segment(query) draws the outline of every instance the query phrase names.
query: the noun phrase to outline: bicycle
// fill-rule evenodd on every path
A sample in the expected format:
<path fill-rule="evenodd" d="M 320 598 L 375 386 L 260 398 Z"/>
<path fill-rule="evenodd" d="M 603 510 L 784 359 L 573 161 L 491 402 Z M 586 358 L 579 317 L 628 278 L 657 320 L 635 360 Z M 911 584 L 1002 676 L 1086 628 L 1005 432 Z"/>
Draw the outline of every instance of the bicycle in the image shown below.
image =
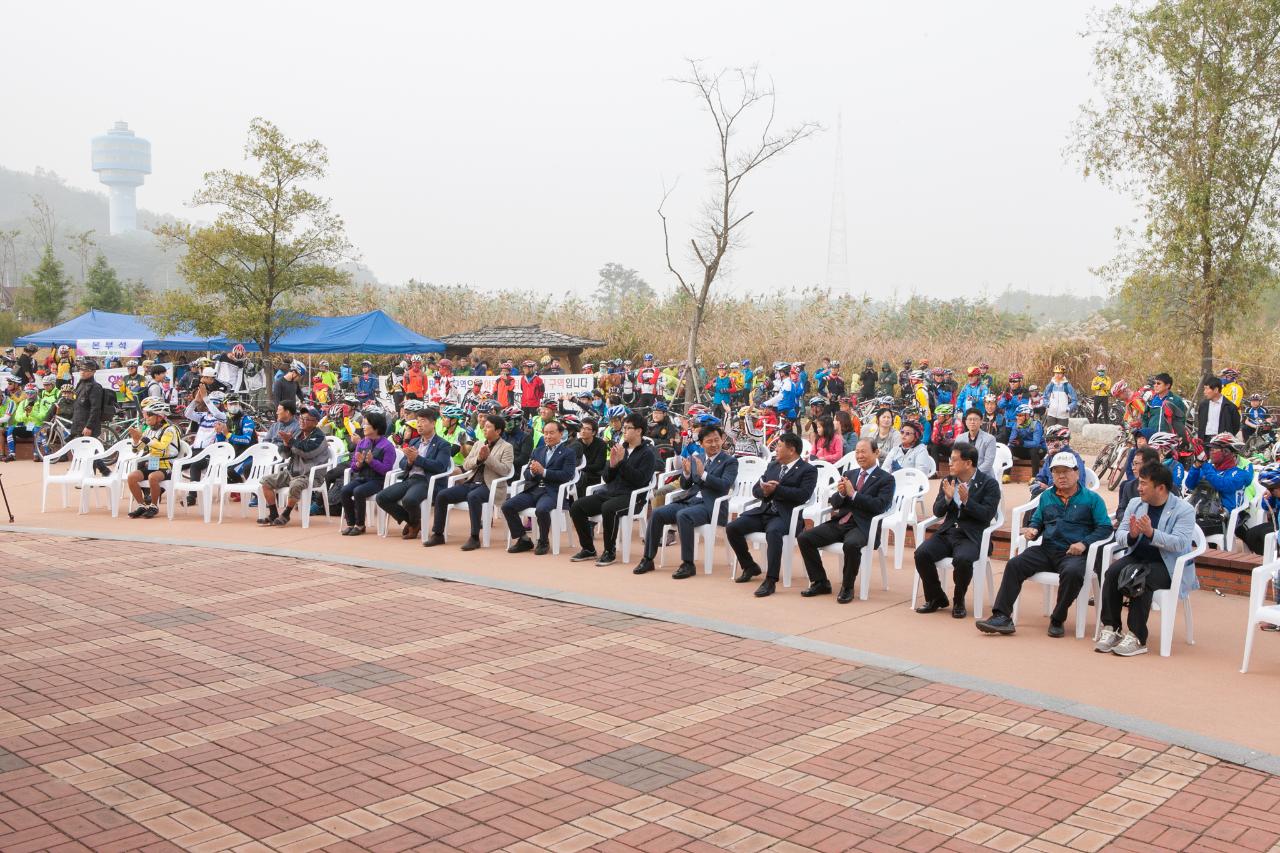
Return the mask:
<path fill-rule="evenodd" d="M 1123 465 L 1128 449 L 1136 444 L 1134 437 L 1136 431 L 1131 429 L 1122 427 L 1116 437 L 1106 444 L 1096 457 L 1092 467 L 1099 480 L 1106 483 L 1107 487 L 1112 491 L 1116 490 L 1124 475 Z"/>

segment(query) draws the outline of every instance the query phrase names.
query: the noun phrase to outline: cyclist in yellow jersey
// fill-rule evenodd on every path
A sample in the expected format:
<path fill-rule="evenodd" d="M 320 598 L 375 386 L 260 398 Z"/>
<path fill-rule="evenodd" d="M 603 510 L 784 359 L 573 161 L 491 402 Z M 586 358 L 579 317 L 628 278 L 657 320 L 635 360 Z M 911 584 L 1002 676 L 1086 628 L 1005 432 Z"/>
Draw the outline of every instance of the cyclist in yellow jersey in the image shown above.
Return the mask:
<path fill-rule="evenodd" d="M 1245 389 L 1239 380 L 1241 375 L 1237 369 L 1229 367 L 1223 369 L 1220 373 L 1222 384 L 1222 395 L 1243 411 L 1243 402 L 1245 398 Z"/>

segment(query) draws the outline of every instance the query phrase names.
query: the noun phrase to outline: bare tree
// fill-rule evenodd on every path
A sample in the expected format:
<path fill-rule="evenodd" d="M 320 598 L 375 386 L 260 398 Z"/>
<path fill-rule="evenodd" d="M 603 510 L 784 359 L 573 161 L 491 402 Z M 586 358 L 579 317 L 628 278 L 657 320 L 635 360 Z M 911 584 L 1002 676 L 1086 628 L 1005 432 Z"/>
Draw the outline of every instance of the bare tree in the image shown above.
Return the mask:
<path fill-rule="evenodd" d="M 35 244 L 38 250 L 42 251 L 46 248 L 52 250 L 56 237 L 57 225 L 53 208 L 43 196 L 32 194 L 30 198 L 33 206 L 33 212 L 28 218 L 32 228 Z"/>
<path fill-rule="evenodd" d="M 697 60 L 689 60 L 689 75 L 673 81 L 692 88 L 712 119 L 716 132 L 716 153 L 709 170 L 712 176 L 710 192 L 689 237 L 690 261 L 696 265 L 692 274 L 685 276 L 672 261 L 670 233 L 664 207 L 673 189 L 665 190 L 657 212 L 662 221 L 667 267 L 694 305 L 689 324 L 687 358 L 690 365 L 695 365 L 698 335 L 705 318 L 712 287 L 722 269 L 727 255 L 741 244 L 741 226 L 755 211 L 739 212 L 738 200 L 743 178 L 796 143 L 823 129 L 819 123 L 806 121 L 776 133 L 773 127 L 777 97 L 771 81 L 766 84 L 758 78 L 758 67 L 723 69 L 712 75 Z M 745 144 L 734 147 L 735 136 L 754 120 L 760 131 Z M 692 402 L 696 393 L 692 383 L 686 384 L 686 398 Z"/>
<path fill-rule="evenodd" d="M 88 259 L 96 247 L 96 243 L 92 238 L 95 229 L 90 229 L 83 232 L 71 232 L 67 240 L 68 246 L 78 258 L 80 263 L 80 277 L 79 282 L 83 287 L 89 264 Z"/>

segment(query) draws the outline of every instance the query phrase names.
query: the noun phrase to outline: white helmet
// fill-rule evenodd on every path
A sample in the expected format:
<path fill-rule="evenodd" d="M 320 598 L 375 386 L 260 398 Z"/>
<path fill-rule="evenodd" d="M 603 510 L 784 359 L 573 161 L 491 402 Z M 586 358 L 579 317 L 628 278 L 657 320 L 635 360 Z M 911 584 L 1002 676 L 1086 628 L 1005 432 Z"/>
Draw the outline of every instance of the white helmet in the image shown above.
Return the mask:
<path fill-rule="evenodd" d="M 142 411 L 144 415 L 156 415 L 167 418 L 171 413 L 169 405 L 161 399 L 155 398 L 147 398 L 142 405 Z"/>
<path fill-rule="evenodd" d="M 219 391 L 215 391 L 205 396 L 205 401 L 207 405 L 222 406 L 225 402 L 228 396 L 223 392 Z"/>

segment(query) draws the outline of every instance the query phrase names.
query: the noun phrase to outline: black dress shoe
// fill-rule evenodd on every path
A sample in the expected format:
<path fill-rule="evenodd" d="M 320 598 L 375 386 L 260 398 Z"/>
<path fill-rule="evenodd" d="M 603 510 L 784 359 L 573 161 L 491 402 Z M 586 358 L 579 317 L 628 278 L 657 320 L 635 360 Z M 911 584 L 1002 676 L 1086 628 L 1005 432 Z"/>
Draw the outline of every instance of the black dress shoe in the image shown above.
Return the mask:
<path fill-rule="evenodd" d="M 776 583 L 774 580 L 766 578 L 757 588 L 754 593 L 754 597 L 766 597 L 772 595 L 775 591 Z"/>
<path fill-rule="evenodd" d="M 514 554 L 528 552 L 534 550 L 534 543 L 526 537 L 522 537 L 507 548 L 508 553 Z"/>
<path fill-rule="evenodd" d="M 443 534 L 435 533 L 431 533 L 423 543 L 423 547 L 433 547 L 445 544 Z"/>
<path fill-rule="evenodd" d="M 847 604 L 852 602 L 854 597 L 853 588 L 850 586 L 842 586 L 837 596 L 836 600 L 838 604 Z"/>
<path fill-rule="evenodd" d="M 642 558 L 635 568 L 633 570 L 633 574 L 640 575 L 654 571 L 655 567 L 653 560 L 648 558 Z"/>
<path fill-rule="evenodd" d="M 957 599 L 952 607 L 952 617 L 956 619 L 963 619 L 967 617 L 968 612 L 962 599 Z"/>
<path fill-rule="evenodd" d="M 1051 620 L 1047 632 L 1048 636 L 1052 638 L 1061 638 L 1065 636 L 1065 632 L 1063 623 L 1058 622 Z"/>
<path fill-rule="evenodd" d="M 945 598 L 939 600 L 927 602 L 916 609 L 916 613 L 926 614 L 936 612 L 944 609 L 950 606 L 950 602 Z"/>
<path fill-rule="evenodd" d="M 580 562 L 590 560 L 594 561 L 598 556 L 596 551 L 592 549 L 582 549 L 570 558 L 572 562 Z"/>
<path fill-rule="evenodd" d="M 673 579 L 686 579 L 695 576 L 697 572 L 695 564 L 691 562 L 682 562 L 676 571 L 672 575 Z"/>
<path fill-rule="evenodd" d="M 832 588 L 829 582 L 822 581 L 820 582 L 812 582 L 809 587 L 804 590 L 800 593 L 802 597 L 813 597 L 821 595 L 827 595 L 832 593 Z"/>
<path fill-rule="evenodd" d="M 739 571 L 739 575 L 735 579 L 735 583 L 745 583 L 749 582 L 755 577 L 761 574 L 761 569 L 757 566 L 742 566 Z"/>
<path fill-rule="evenodd" d="M 534 554 L 537 556 L 547 555 L 550 551 L 549 543 L 543 539 L 537 543 L 534 549 Z"/>
<path fill-rule="evenodd" d="M 616 561 L 616 556 L 614 551 L 610 550 L 606 550 L 601 553 L 595 564 L 598 567 L 603 567 L 611 565 Z"/>
<path fill-rule="evenodd" d="M 462 551 L 472 551 L 481 548 L 481 540 L 477 537 L 471 537 L 465 542 L 464 542 L 460 549 Z"/>

